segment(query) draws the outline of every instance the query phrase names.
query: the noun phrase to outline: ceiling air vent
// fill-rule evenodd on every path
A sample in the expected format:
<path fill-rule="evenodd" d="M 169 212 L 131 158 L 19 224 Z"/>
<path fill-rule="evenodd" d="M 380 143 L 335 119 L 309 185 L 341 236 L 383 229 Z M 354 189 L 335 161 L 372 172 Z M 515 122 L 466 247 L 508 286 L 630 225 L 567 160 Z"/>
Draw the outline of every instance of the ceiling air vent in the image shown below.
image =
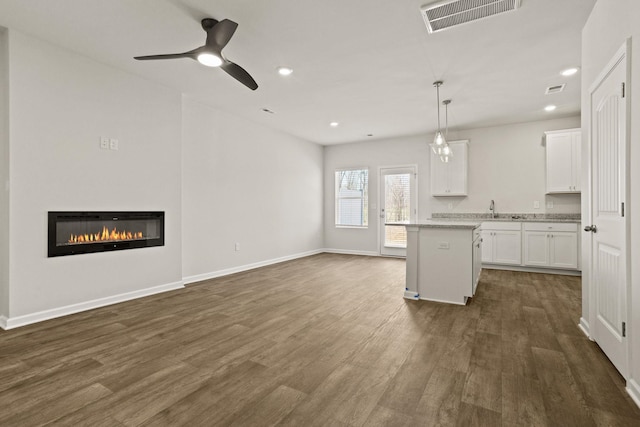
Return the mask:
<path fill-rule="evenodd" d="M 447 0 L 422 6 L 421 11 L 429 33 L 441 31 L 451 27 L 485 18 L 506 12 L 514 10 L 520 7 L 521 0 Z"/>
<path fill-rule="evenodd" d="M 563 91 L 565 87 L 565 84 L 560 84 L 562 85 L 556 85 L 548 87 L 547 88 L 545 92 L 545 94 L 553 94 L 558 93 Z"/>

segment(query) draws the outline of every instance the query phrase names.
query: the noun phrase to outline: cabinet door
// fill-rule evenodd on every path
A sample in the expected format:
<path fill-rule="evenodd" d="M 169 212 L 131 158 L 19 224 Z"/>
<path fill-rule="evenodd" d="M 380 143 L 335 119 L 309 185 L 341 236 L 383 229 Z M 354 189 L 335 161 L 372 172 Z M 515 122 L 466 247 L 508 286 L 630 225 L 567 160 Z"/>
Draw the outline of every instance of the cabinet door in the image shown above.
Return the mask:
<path fill-rule="evenodd" d="M 466 143 L 453 143 L 450 144 L 453 154 L 451 161 L 447 163 L 448 169 L 449 195 L 456 196 L 467 196 L 467 153 L 468 147 Z"/>
<path fill-rule="evenodd" d="M 494 239 L 493 243 L 494 247 L 494 262 L 500 264 L 515 264 L 519 265 L 522 263 L 521 248 L 521 231 L 493 231 L 494 235 L 493 234 Z"/>
<path fill-rule="evenodd" d="M 569 232 L 555 232 L 550 235 L 549 241 L 550 253 L 549 263 L 551 267 L 575 269 L 577 268 L 577 253 L 578 249 L 577 240 L 577 233 Z"/>
<path fill-rule="evenodd" d="M 573 182 L 572 161 L 573 151 L 572 134 L 569 132 L 566 133 L 549 135 L 546 136 L 546 175 L 547 193 L 562 192 L 568 192 L 572 191 Z"/>
<path fill-rule="evenodd" d="M 581 131 L 572 132 L 572 170 L 573 192 L 581 192 Z"/>
<path fill-rule="evenodd" d="M 473 243 L 473 259 L 472 266 L 473 272 L 472 277 L 473 275 L 472 282 L 472 296 L 475 294 L 481 270 L 482 254 L 482 244 L 480 239 L 476 239 Z"/>
<path fill-rule="evenodd" d="M 530 266 L 549 266 L 549 234 L 545 232 L 526 231 L 524 234 L 524 245 L 525 257 L 524 264 Z"/>
<path fill-rule="evenodd" d="M 483 263 L 493 263 L 493 238 L 492 231 L 488 231 L 482 230 L 481 233 L 481 248 L 482 246 L 481 255 L 481 259 Z"/>
<path fill-rule="evenodd" d="M 431 150 L 431 161 L 430 165 L 431 169 L 431 192 L 433 196 L 448 196 L 449 185 L 448 184 L 448 167 L 449 163 L 443 163 L 437 155 Z"/>

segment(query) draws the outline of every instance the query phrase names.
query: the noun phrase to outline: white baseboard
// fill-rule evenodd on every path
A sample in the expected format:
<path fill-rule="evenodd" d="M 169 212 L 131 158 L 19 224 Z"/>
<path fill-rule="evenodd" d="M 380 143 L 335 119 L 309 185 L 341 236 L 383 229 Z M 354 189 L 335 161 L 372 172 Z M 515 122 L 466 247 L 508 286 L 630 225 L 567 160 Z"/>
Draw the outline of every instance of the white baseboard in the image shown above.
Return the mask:
<path fill-rule="evenodd" d="M 527 267 L 528 266 L 512 265 L 484 264 L 482 264 L 482 269 L 489 269 L 502 270 L 515 271 L 535 273 L 550 274 L 560 275 L 577 276 L 582 276 L 582 272 L 579 270 L 570 270 L 549 268 Z"/>
<path fill-rule="evenodd" d="M 300 253 L 286 256 L 253 263 L 216 271 L 207 273 L 183 277 L 184 284 L 189 284 L 202 281 L 224 276 L 250 270 L 287 261 L 314 255 L 324 252 L 325 251 L 321 249 Z"/>
<path fill-rule="evenodd" d="M 627 382 L 626 390 L 638 407 L 640 407 L 640 385 L 633 379 L 629 379 Z"/>
<path fill-rule="evenodd" d="M 585 318 L 581 317 L 578 326 L 582 331 L 589 339 L 593 341 L 593 340 L 590 335 L 589 323 L 588 322 Z"/>
<path fill-rule="evenodd" d="M 374 256 L 379 257 L 380 255 L 378 252 L 368 251 L 352 250 L 342 249 L 326 248 L 321 251 L 327 253 L 351 255 Z"/>
<path fill-rule="evenodd" d="M 15 317 L 0 317 L 0 327 L 6 330 L 15 328 L 76 313 L 106 306 L 139 298 L 182 288 L 184 288 L 184 285 L 181 281 L 135 291 L 93 300 L 29 314 Z"/>
<path fill-rule="evenodd" d="M 404 294 L 404 298 L 406 299 L 417 300 L 419 299 L 419 295 L 417 292 L 408 290 L 405 290 Z"/>

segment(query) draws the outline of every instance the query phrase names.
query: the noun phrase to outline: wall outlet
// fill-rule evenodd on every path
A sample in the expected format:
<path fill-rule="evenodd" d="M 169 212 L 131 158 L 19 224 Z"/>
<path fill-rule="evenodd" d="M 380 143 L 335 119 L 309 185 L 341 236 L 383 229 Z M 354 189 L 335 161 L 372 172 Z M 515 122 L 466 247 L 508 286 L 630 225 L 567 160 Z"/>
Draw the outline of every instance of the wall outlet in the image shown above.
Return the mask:
<path fill-rule="evenodd" d="M 103 149 L 109 149 L 109 146 L 110 142 L 108 137 L 100 137 L 100 148 Z"/>
<path fill-rule="evenodd" d="M 535 209 L 539 209 L 540 207 L 540 202 L 538 201 L 534 201 L 533 204 L 533 208 Z"/>
<path fill-rule="evenodd" d="M 235 243 L 235 251 L 240 251 L 240 243 Z"/>
<path fill-rule="evenodd" d="M 116 152 L 119 148 L 119 143 L 118 139 L 115 139 L 113 138 L 109 140 L 109 148 L 112 150 L 116 150 Z"/>
<path fill-rule="evenodd" d="M 438 247 L 438 249 L 447 249 L 447 251 L 450 247 L 449 242 L 439 242 Z"/>
<path fill-rule="evenodd" d="M 453 205 L 452 203 L 448 203 L 448 209 L 451 210 L 453 209 Z"/>
<path fill-rule="evenodd" d="M 547 201 L 546 204 L 546 208 L 551 209 L 552 209 L 554 205 L 553 202 L 554 201 Z"/>

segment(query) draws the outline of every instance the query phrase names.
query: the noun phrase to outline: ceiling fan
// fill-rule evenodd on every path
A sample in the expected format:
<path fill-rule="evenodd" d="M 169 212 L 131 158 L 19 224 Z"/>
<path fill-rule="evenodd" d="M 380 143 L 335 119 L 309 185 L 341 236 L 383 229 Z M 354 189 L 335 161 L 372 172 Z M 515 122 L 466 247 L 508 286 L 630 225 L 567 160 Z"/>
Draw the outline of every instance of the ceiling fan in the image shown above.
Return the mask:
<path fill-rule="evenodd" d="M 202 27 L 207 34 L 205 45 L 184 53 L 153 55 L 133 57 L 137 60 L 151 60 L 166 59 L 189 58 L 196 60 L 205 66 L 214 67 L 220 67 L 227 73 L 244 85 L 253 90 L 257 89 L 258 85 L 248 72 L 238 65 L 226 59 L 222 53 L 222 49 L 227 45 L 239 24 L 227 19 L 220 21 L 210 18 L 206 18 L 201 21 Z"/>

